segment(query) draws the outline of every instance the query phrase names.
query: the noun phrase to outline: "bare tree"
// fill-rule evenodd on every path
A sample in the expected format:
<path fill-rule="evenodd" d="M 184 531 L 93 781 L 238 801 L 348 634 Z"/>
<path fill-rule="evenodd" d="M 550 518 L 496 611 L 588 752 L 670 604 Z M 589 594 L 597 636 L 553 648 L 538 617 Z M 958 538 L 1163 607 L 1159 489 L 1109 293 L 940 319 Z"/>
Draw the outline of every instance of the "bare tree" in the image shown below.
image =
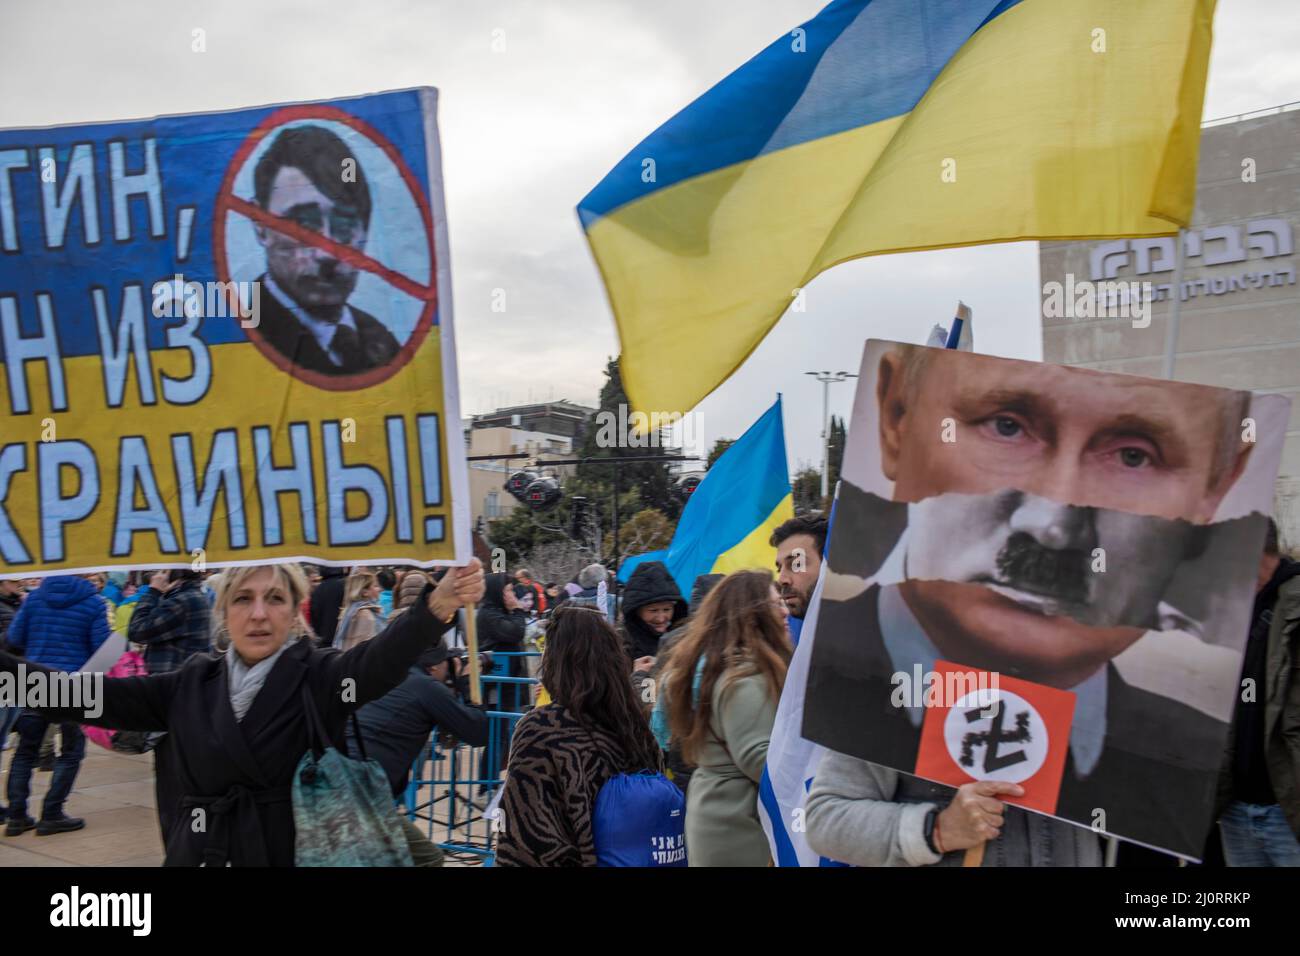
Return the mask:
<path fill-rule="evenodd" d="M 527 566 L 532 573 L 534 580 L 544 583 L 566 583 L 573 579 L 582 568 L 596 561 L 597 557 L 592 550 L 571 539 L 566 538 L 537 545 L 529 553 L 526 559 Z"/>
<path fill-rule="evenodd" d="M 618 559 L 620 566 L 625 559 L 645 552 L 664 549 L 671 543 L 675 525 L 661 512 L 653 508 L 640 510 L 621 527 L 618 543 Z M 614 552 L 614 537 L 611 531 L 605 538 L 604 550 L 607 555 Z"/>

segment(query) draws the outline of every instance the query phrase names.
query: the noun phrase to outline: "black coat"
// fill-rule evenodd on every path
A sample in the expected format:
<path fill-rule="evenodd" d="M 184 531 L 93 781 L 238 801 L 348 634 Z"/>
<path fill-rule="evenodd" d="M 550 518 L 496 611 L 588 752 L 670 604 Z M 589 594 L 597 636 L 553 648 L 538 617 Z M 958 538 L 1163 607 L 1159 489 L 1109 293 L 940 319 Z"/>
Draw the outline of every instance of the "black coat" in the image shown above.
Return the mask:
<path fill-rule="evenodd" d="M 667 567 L 662 562 L 653 561 L 640 564 L 632 574 L 623 592 L 623 638 L 625 647 L 632 660 L 648 656 L 657 656 L 661 636 L 645 624 L 635 613 L 638 609 L 650 604 L 671 601 L 675 604 L 670 630 L 687 616 L 689 609 Z"/>
<path fill-rule="evenodd" d="M 331 647 L 340 616 L 348 572 L 347 568 L 321 568 L 322 578 L 309 600 L 310 623 L 321 647 Z"/>
<path fill-rule="evenodd" d="M 438 642 L 448 626 L 434 619 L 427 606 L 427 593 L 377 637 L 347 652 L 314 648 L 308 640 L 297 641 L 279 657 L 243 722 L 237 722 L 229 698 L 226 661 L 216 654 L 194 655 L 177 671 L 155 676 L 103 680 L 102 715 L 87 722 L 79 709 L 38 711 L 51 720 L 73 720 L 125 730 L 165 731 L 166 756 L 158 761 L 158 770 L 171 776 L 166 792 L 180 795 L 165 839 L 166 865 L 294 865 L 295 834 L 291 793 L 292 777 L 309 744 L 303 688 L 307 687 L 334 747 L 346 754 L 345 723 L 352 708 L 381 697 L 404 680 L 420 653 Z M 19 661 L 0 653 L 0 670 L 14 671 Z"/>
<path fill-rule="evenodd" d="M 296 367 L 327 375 L 356 374 L 386 365 L 400 352 L 401 346 L 385 325 L 374 317 L 353 306 L 348 306 L 354 316 L 360 354 L 355 357 L 353 367 L 336 366 L 310 331 L 264 286 L 265 294 L 261 296 L 258 327 L 253 332 L 263 342 Z M 258 280 L 265 283 L 265 274 Z"/>
<path fill-rule="evenodd" d="M 400 797 L 405 790 L 414 760 L 427 748 L 431 732 L 435 729 L 441 734 L 448 734 L 473 747 L 482 747 L 488 744 L 489 720 L 484 706 L 469 703 L 469 675 L 460 675 L 455 690 L 417 665 L 411 669 L 403 683 L 382 698 L 361 708 L 357 716 L 367 756 L 379 762 L 388 777 L 395 798 Z M 347 730 L 350 755 L 359 759 L 360 752 L 350 722 Z"/>
<path fill-rule="evenodd" d="M 507 611 L 504 606 L 503 591 L 508 582 L 504 574 L 485 575 L 485 594 L 477 612 L 478 644 L 480 651 L 522 652 L 527 623 L 527 613 L 521 609 Z"/>
<path fill-rule="evenodd" d="M 0 595 L 0 647 L 4 647 L 4 642 L 9 626 L 22 603 L 22 596 L 18 594 L 11 595 Z"/>

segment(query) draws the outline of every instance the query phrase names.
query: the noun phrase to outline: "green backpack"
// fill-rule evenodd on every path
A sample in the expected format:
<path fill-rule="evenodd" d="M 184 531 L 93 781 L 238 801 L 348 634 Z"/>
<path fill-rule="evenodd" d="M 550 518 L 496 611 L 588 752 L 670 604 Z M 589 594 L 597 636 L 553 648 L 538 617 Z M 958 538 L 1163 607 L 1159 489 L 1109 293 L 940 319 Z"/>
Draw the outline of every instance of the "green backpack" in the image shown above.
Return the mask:
<path fill-rule="evenodd" d="M 362 760 L 352 760 L 329 745 L 325 727 L 305 682 L 303 692 L 309 734 L 309 747 L 295 771 L 291 792 L 295 827 L 295 865 L 301 867 L 336 867 L 353 866 L 412 867 L 413 863 L 405 834 L 397 816 L 387 777 L 378 762 L 367 759 L 355 711 L 351 717 Z"/>

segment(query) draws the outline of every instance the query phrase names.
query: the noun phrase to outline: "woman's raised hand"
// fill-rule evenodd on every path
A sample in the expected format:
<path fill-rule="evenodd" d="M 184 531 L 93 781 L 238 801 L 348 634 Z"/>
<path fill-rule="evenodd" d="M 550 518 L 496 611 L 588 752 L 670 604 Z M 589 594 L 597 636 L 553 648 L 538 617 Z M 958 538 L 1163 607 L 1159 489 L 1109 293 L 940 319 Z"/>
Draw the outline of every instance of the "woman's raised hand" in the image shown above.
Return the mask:
<path fill-rule="evenodd" d="M 465 566 L 450 569 L 429 595 L 428 602 L 431 613 L 441 621 L 449 621 L 459 608 L 471 603 L 478 603 L 482 599 L 484 592 L 484 575 L 481 562 L 476 558 L 472 558 Z"/>

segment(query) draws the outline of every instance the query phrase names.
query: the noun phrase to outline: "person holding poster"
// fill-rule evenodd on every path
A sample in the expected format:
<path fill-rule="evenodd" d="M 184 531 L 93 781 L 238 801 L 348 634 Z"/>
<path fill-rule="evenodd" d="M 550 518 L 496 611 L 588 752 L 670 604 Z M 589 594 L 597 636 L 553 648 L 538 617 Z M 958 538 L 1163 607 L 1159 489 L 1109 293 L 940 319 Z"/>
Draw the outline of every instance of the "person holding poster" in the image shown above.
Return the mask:
<path fill-rule="evenodd" d="M 802 736 L 831 750 L 818 770 L 807 803 L 808 841 L 818 852 L 846 862 L 930 864 L 1006 825 L 985 856 L 986 865 L 1097 862 L 1094 834 L 1013 809 L 998 812 L 1002 802 L 1191 858 L 1198 856 L 1210 824 L 1215 783 L 1232 709 L 1253 582 L 1252 556 L 1262 537 L 1281 445 L 1268 439 L 1285 419 L 1285 399 L 936 349 L 868 342 L 810 648 L 806 649 Z M 877 824 L 870 834 L 846 840 L 848 819 Z"/>
<path fill-rule="evenodd" d="M 128 730 L 166 732 L 162 745 L 169 758 L 158 767 L 172 778 L 159 783 L 159 792 L 176 795 L 176 805 L 159 811 L 173 820 L 165 839 L 165 865 L 294 866 L 295 826 L 290 784 L 309 745 L 309 706 L 314 706 L 332 747 L 346 754 L 345 725 L 350 712 L 396 687 L 423 652 L 439 643 L 462 606 L 482 599 L 483 569 L 475 557 L 464 567 L 452 570 L 382 634 L 346 652 L 315 648 L 299 611 L 308 584 L 298 564 L 235 567 L 228 570 L 214 612 L 219 626 L 229 634 L 230 648 L 225 654 L 194 655 L 178 670 L 157 676 L 102 679 L 98 715 L 74 708 L 35 708 L 43 720 L 76 721 Z M 0 652 L 0 671 L 16 673 L 48 670 Z"/>

